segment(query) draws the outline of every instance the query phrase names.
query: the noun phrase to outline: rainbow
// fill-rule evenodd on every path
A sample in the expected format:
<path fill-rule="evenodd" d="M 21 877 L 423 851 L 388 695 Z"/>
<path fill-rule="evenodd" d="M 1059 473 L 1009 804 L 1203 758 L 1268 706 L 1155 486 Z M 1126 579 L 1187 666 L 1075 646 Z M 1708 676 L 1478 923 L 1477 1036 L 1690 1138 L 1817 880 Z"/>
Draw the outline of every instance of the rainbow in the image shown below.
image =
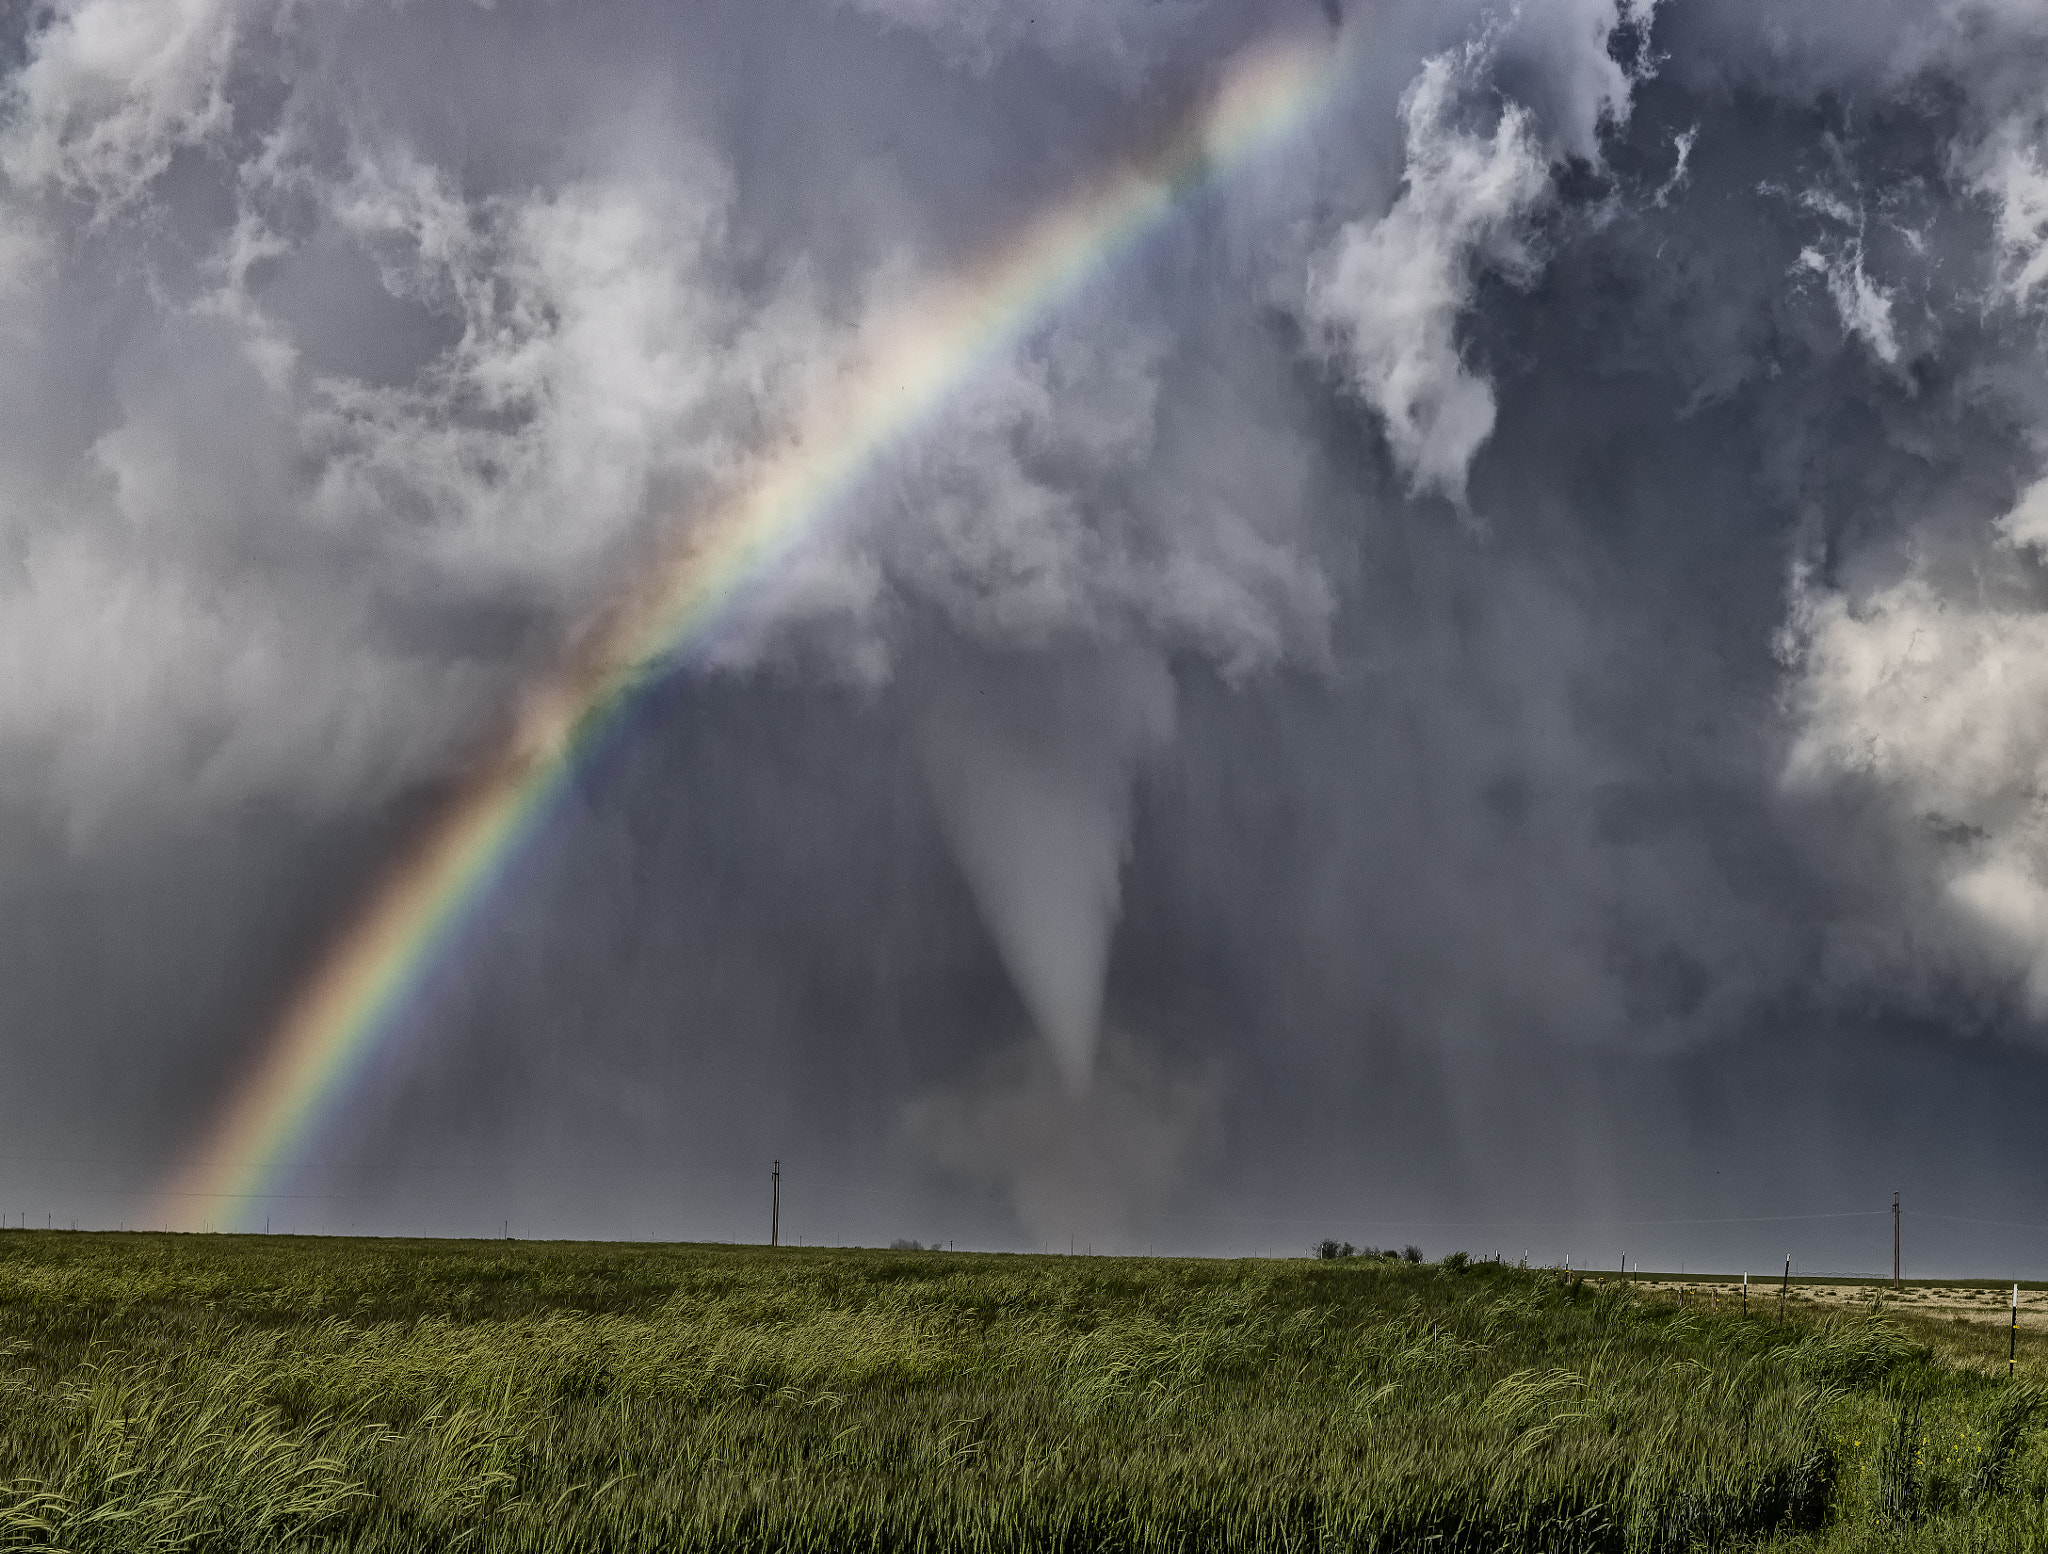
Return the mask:
<path fill-rule="evenodd" d="M 167 1222 L 248 1227 L 290 1189 L 319 1143 L 335 1130 L 370 1066 L 392 1054 L 431 982 L 557 816 L 578 773 L 624 732 L 651 685 L 709 647 L 719 626 L 799 549 L 844 515 L 874 463 L 930 424 L 942 407 L 1199 192 L 1297 135 L 1335 88 L 1340 53 L 1329 40 L 1280 39 L 1241 56 L 1211 97 L 1142 152 L 1013 233 L 1011 240 L 865 333 L 871 346 L 793 419 L 791 430 L 708 511 L 690 516 L 672 547 L 643 569 L 570 662 L 524 696 L 500 741 L 374 884 L 348 925 L 321 955 L 190 1157 L 161 1194 Z"/>

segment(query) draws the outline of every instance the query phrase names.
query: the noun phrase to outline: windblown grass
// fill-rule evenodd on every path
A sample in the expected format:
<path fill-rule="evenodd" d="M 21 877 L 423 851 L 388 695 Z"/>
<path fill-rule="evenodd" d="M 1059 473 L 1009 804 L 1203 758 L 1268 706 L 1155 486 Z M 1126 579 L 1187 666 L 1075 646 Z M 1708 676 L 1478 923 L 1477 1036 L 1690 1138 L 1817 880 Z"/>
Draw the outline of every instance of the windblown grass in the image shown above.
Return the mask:
<path fill-rule="evenodd" d="M 1733 1545 L 1790 1548 L 1965 1547 L 1979 1529 L 1999 1548 L 2047 1547 L 2032 1394 L 1877 1317 L 1790 1322 L 1681 1310 L 1618 1287 L 1486 1265 L 1212 1262 L 904 1253 L 17 1234 L 0 1238 L 0 1548 L 95 1550 L 1044 1549 L 1672 1550 Z"/>

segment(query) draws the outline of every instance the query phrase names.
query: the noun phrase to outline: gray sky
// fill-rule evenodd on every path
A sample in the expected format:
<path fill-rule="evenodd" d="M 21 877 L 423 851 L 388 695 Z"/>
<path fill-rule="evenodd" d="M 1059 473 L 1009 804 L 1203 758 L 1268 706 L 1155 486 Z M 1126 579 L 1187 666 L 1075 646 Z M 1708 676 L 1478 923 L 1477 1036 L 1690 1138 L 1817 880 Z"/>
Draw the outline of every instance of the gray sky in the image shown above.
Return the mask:
<path fill-rule="evenodd" d="M 1217 180 L 971 379 L 718 641 L 667 670 L 634 727 L 457 952 L 272 1215 L 293 1228 L 748 1238 L 760 1234 L 768 1160 L 785 1162 L 785 1229 L 813 1240 L 1288 1251 L 1322 1236 L 1557 1257 L 1870 1269 L 1889 1251 L 1880 1216 L 1902 1189 L 1922 1270 L 2048 1275 L 2048 1230 L 2042 1200 L 2048 1072 L 2048 15 L 2037 4 L 1722 0 L 1532 0 L 1519 8 L 1386 0 L 737 0 L 727 3 L 56 0 L 0 10 L 0 1212 L 101 1225 L 142 1213 L 398 844 L 655 544 L 688 526 L 872 325 L 1127 157 L 1277 37 L 1336 60 L 1335 97 L 1256 166 Z"/>

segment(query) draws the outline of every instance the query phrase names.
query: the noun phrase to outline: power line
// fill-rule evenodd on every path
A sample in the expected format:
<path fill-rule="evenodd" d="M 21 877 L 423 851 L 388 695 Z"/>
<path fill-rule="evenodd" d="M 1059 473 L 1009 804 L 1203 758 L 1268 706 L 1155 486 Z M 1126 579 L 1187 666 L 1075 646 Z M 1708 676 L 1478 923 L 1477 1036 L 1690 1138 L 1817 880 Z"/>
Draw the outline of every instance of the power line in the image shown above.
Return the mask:
<path fill-rule="evenodd" d="M 1948 1222 L 2002 1228 L 2016 1228 L 2040 1231 L 2048 1231 L 2048 1225 L 2022 1222 L 2015 1222 L 1981 1219 L 1931 1213 L 1924 1211 L 1918 1211 L 1916 1218 L 1940 1220 Z"/>

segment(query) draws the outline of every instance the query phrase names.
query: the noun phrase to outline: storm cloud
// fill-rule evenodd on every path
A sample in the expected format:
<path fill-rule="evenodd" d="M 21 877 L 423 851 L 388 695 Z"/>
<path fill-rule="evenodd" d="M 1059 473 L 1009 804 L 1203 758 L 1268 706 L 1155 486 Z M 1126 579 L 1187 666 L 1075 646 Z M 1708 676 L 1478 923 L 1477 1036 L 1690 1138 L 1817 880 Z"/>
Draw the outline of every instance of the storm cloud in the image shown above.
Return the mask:
<path fill-rule="evenodd" d="M 1248 51 L 1283 43 L 1329 63 L 1336 85 L 1254 164 L 1195 182 L 1166 223 L 993 356 L 694 657 L 659 666 L 630 740 L 581 774 L 564 817 L 478 923 L 275 1218 L 298 1228 L 755 1237 L 769 1159 L 785 1166 L 784 1228 L 810 1239 L 1290 1250 L 1323 1236 L 1588 1258 L 1659 1255 L 1874 1265 L 1879 1221 L 1773 1219 L 1921 1205 L 1929 1261 L 2040 1274 L 2041 1257 L 1964 1219 L 2030 1220 L 2048 1057 L 2048 19 L 2036 4 L 1565 0 L 1516 5 L 1152 0 L 732 0 L 732 4 L 51 0 L 0 16 L 0 1192 L 0 1210 L 99 1224 L 143 1214 L 362 894 L 534 684 L 895 316 L 1199 111 Z"/>

